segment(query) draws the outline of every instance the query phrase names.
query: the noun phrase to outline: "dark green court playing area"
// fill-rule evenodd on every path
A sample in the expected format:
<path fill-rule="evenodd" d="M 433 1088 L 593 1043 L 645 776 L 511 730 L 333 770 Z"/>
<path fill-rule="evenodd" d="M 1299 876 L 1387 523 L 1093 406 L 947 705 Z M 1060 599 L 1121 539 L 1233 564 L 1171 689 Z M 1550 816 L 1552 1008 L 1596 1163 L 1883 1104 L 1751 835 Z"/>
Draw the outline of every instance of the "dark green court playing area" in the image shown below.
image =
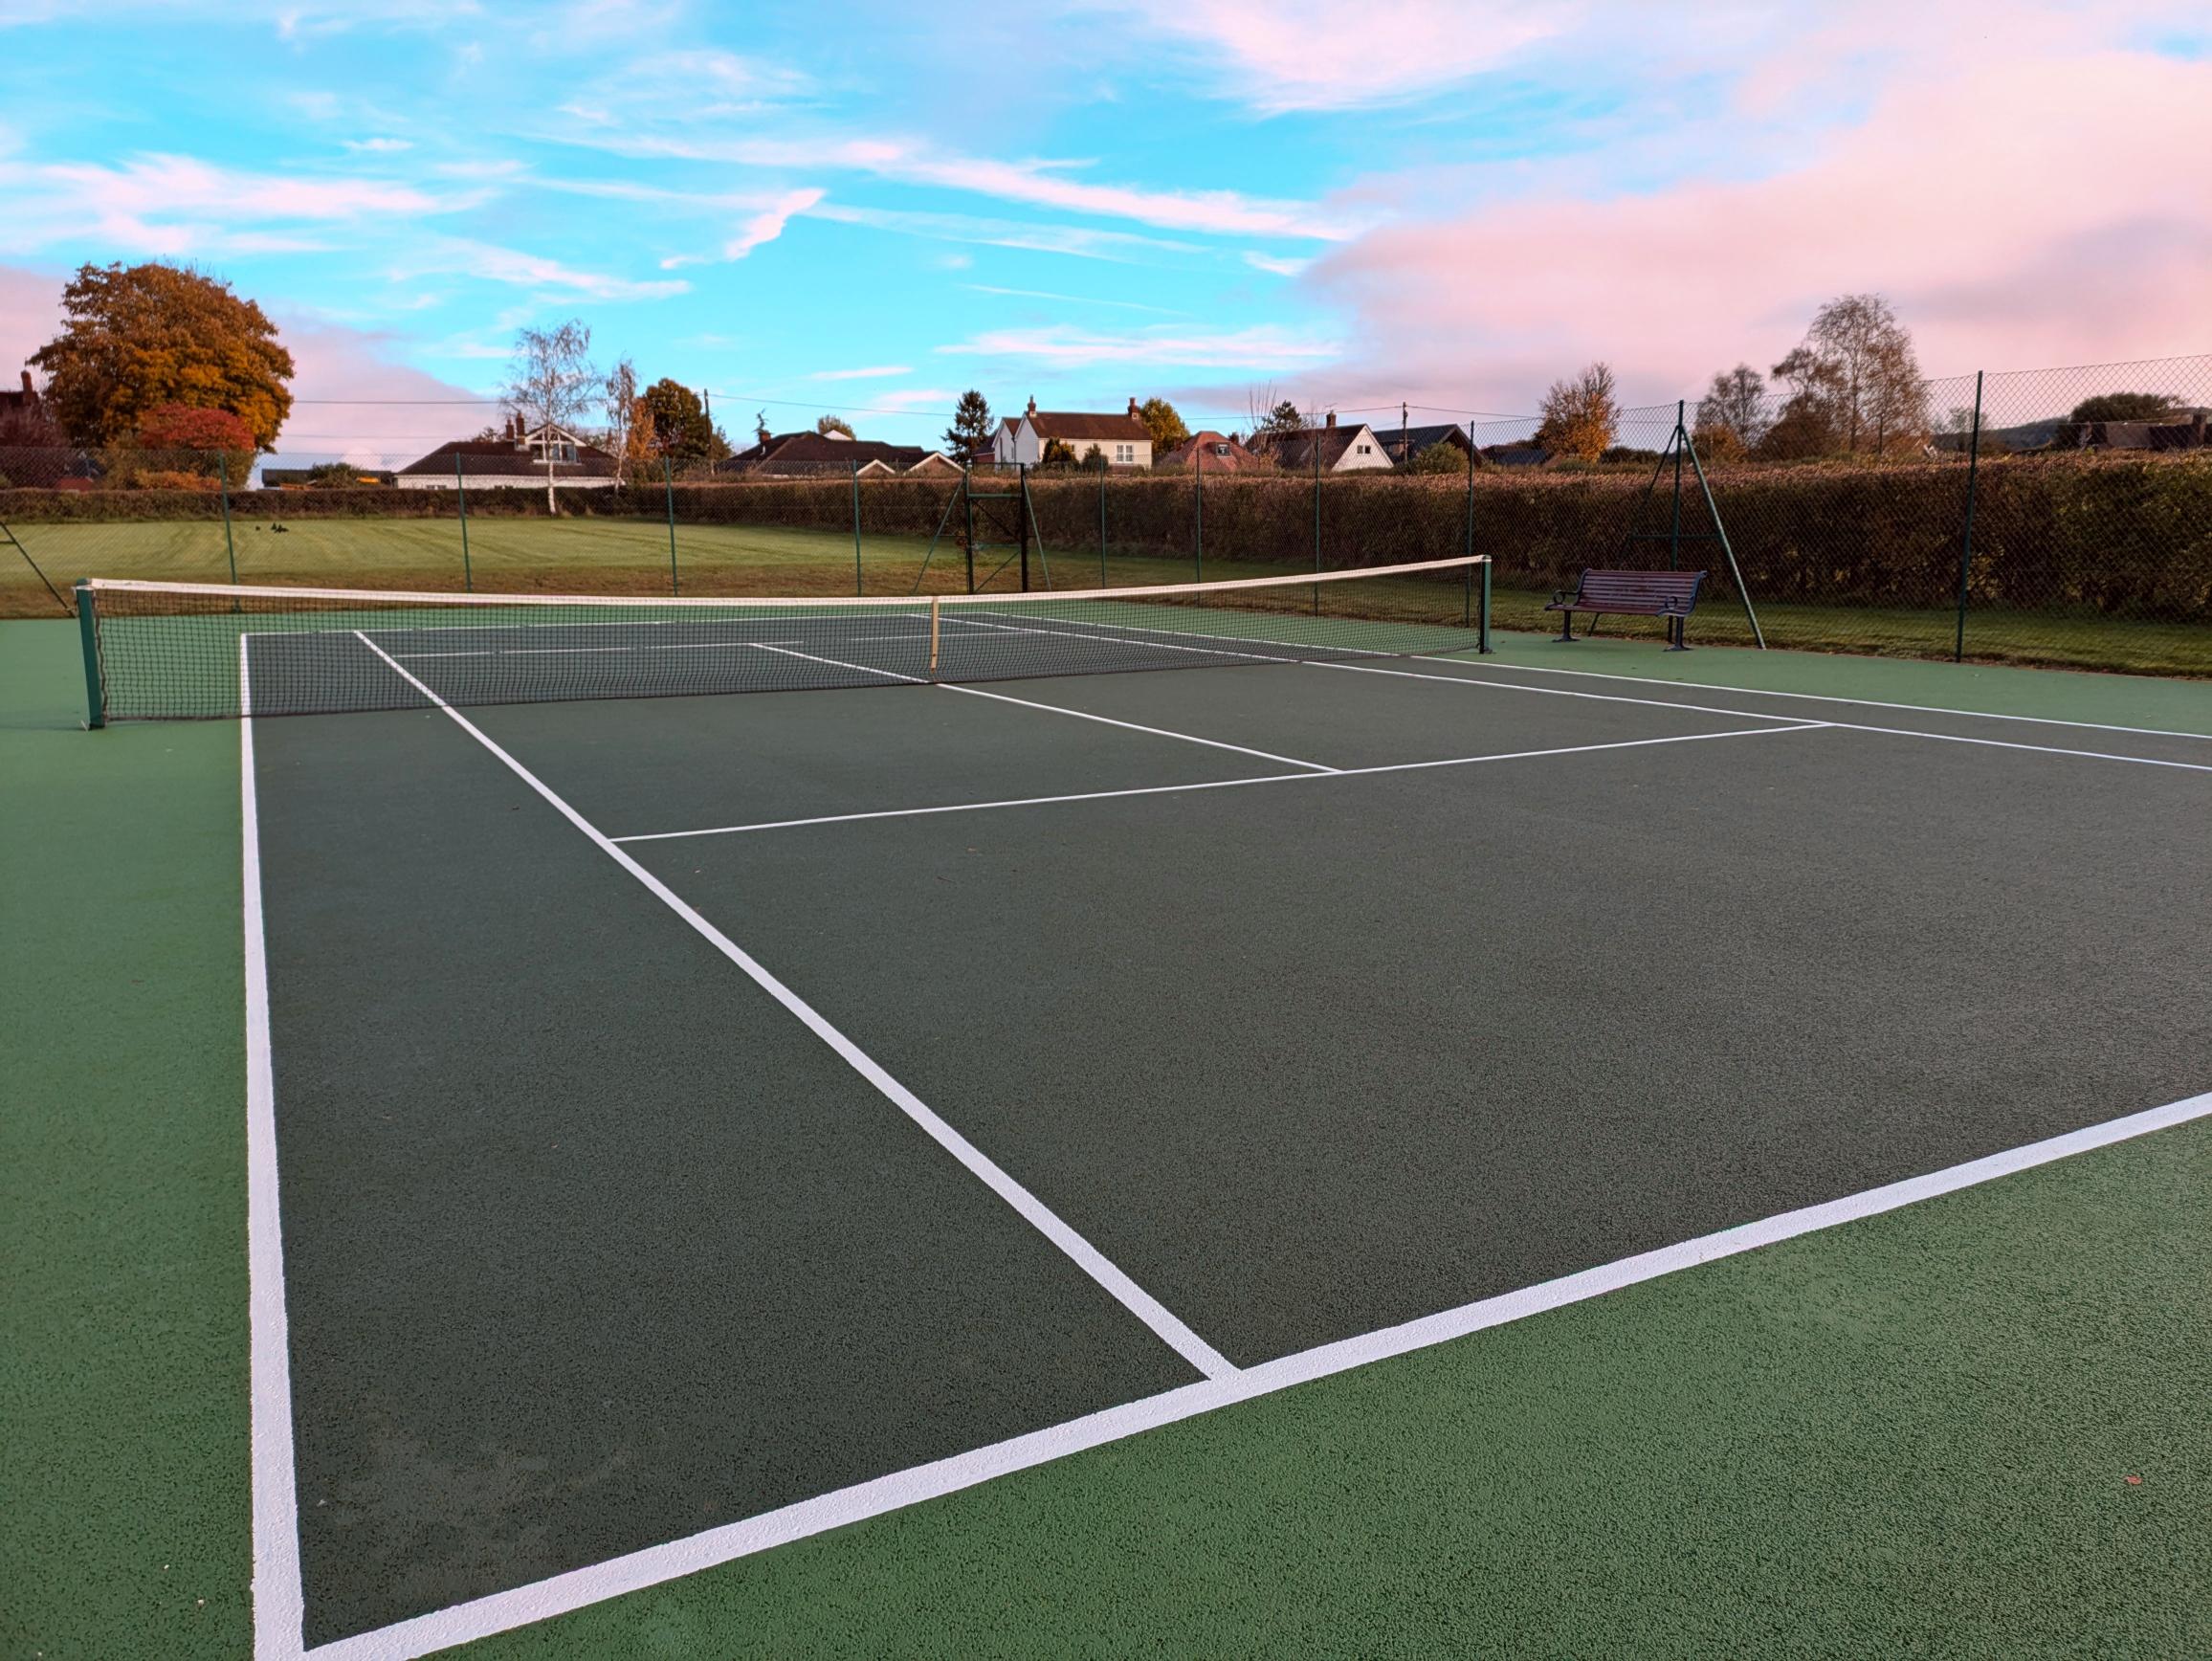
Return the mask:
<path fill-rule="evenodd" d="M 5 625 L 12 893 L 27 1011 L 11 1134 L 21 1284 L 6 1381 L 16 1422 L 10 1652 L 386 1656 L 474 1642 L 482 1654 L 1759 1652 L 2190 1653 L 2207 1638 L 2212 1149 L 2212 691 L 2190 684 L 1501 636 L 1498 650 L 928 684 L 908 634 L 840 689 L 465 705 L 508 636 L 350 635 L 346 674 L 390 675 L 390 708 L 72 731 L 73 628 Z M 305 684 L 299 647 L 244 620 L 244 673 Z M 562 650 L 631 652 L 621 632 Z"/>

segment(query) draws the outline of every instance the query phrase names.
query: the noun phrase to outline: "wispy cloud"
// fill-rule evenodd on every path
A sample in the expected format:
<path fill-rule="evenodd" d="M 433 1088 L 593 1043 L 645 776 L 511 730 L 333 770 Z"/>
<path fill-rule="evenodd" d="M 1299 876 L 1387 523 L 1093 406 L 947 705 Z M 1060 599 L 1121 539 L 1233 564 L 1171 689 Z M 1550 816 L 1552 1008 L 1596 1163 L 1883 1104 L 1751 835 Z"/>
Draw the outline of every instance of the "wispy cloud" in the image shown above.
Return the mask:
<path fill-rule="evenodd" d="M 1128 233 L 922 210 L 877 209 L 827 203 L 809 210 L 809 216 L 908 235 L 950 241 L 1051 253 L 1122 263 L 1147 263 L 1162 254 L 1189 255 L 1205 252 L 1199 244 Z"/>
<path fill-rule="evenodd" d="M 430 246 L 395 261 L 389 274 L 399 281 L 431 274 L 473 277 L 494 282 L 610 301 L 658 299 L 690 291 L 690 282 L 679 279 L 637 280 L 609 274 L 580 269 L 546 256 L 482 242 L 456 238 L 440 238 Z"/>
<path fill-rule="evenodd" d="M 884 365 L 837 370 L 817 371 L 807 378 L 819 382 L 835 382 L 893 378 L 913 373 L 911 365 Z"/>
<path fill-rule="evenodd" d="M 361 140 L 342 140 L 343 147 L 354 153 L 382 154 L 396 154 L 411 150 L 414 146 L 410 141 L 387 136 L 381 136 Z"/>
<path fill-rule="evenodd" d="M 940 353 L 1017 360 L 1060 370 L 1108 364 L 1286 371 L 1333 361 L 1342 350 L 1338 342 L 1265 324 L 1224 330 L 1182 330 L 1166 325 L 1116 334 L 1067 327 L 987 330 L 966 341 L 935 348 Z"/>
<path fill-rule="evenodd" d="M 737 233 L 722 246 L 724 259 L 742 259 L 758 248 L 780 237 L 792 217 L 812 208 L 823 200 L 825 192 L 817 188 L 789 191 L 772 205 L 753 214 L 741 223 Z"/>
<path fill-rule="evenodd" d="M 1493 0 L 1371 0 L 1350 7 L 1334 0 L 1098 0 L 1120 26 L 1134 25 L 1202 48 L 1220 91 L 1264 113 L 1338 110 L 1392 103 L 1439 90 L 1510 61 L 1522 50 L 1571 24 L 1576 6 L 1549 11 Z"/>
<path fill-rule="evenodd" d="M 1278 257 L 1249 250 L 1243 256 L 1245 263 L 1258 270 L 1281 277 L 1294 277 L 1305 271 L 1313 262 L 1312 258 Z"/>
<path fill-rule="evenodd" d="M 1061 293 L 976 283 L 966 283 L 960 286 L 973 292 L 1000 297 L 1032 299 L 1063 303 L 1088 305 L 1168 316 L 1188 316 L 1184 311 L 1139 302 Z"/>

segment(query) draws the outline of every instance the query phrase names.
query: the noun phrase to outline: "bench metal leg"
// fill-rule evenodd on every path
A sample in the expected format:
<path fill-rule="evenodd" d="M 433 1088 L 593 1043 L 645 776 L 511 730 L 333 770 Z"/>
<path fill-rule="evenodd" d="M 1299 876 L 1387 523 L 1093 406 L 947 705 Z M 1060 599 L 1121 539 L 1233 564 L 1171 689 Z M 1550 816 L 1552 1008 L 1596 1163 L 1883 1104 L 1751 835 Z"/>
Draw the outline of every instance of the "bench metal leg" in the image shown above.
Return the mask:
<path fill-rule="evenodd" d="M 1665 649 L 1670 651 L 1688 651 L 1686 640 L 1686 617 L 1670 617 L 1668 633 L 1670 645 Z"/>
<path fill-rule="evenodd" d="M 1575 613 L 1571 610 L 1562 611 L 1562 634 L 1553 637 L 1555 642 L 1572 642 L 1577 638 L 1572 631 L 1572 621 Z"/>

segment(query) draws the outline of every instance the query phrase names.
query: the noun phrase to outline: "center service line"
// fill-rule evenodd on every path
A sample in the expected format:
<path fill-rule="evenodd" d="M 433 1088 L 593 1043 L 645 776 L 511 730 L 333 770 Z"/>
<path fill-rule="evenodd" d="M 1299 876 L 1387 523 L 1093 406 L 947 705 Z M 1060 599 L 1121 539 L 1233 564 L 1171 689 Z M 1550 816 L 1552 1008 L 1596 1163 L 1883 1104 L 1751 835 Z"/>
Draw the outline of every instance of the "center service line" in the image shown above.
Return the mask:
<path fill-rule="evenodd" d="M 804 1000 L 624 851 L 465 717 L 365 635 L 358 638 L 718 950 L 813 1031 L 857 1073 L 1019 1213 L 1200 1373 L 1212 1380 L 1233 1375 L 1238 1369 L 1043 1203 L 923 1102 Z"/>

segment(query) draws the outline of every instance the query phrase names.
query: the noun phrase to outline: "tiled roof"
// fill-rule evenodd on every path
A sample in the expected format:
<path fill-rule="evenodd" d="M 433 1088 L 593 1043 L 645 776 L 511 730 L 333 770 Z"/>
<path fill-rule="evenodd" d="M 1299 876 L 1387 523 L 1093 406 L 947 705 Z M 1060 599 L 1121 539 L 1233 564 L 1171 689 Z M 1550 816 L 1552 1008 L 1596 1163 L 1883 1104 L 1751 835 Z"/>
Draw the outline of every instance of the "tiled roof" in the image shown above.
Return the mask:
<path fill-rule="evenodd" d="M 929 453 L 921 446 L 896 445 L 875 441 L 831 437 L 812 432 L 775 434 L 730 458 L 722 467 L 732 471 L 770 471 L 784 467 L 811 471 L 841 470 L 876 461 L 901 473 L 921 460 Z"/>
<path fill-rule="evenodd" d="M 1156 465 L 1166 469 L 1189 466 L 1195 454 L 1201 472 L 1243 472 L 1273 469 L 1273 458 L 1255 454 L 1234 437 L 1205 430 L 1156 458 Z"/>
<path fill-rule="evenodd" d="M 450 441 L 397 471 L 400 476 L 452 476 L 457 456 L 462 476 L 534 476 L 542 478 L 546 475 L 546 461 L 504 439 Z M 556 460 L 551 467 L 555 481 L 564 477 L 611 477 L 615 472 L 614 457 L 593 446 L 583 446 L 577 462 Z"/>
<path fill-rule="evenodd" d="M 1085 412 L 1058 412 L 1037 411 L 1011 419 L 1029 423 L 1041 440 L 1059 439 L 1064 442 L 1090 441 L 1150 441 L 1150 432 L 1141 420 L 1133 415 Z"/>

